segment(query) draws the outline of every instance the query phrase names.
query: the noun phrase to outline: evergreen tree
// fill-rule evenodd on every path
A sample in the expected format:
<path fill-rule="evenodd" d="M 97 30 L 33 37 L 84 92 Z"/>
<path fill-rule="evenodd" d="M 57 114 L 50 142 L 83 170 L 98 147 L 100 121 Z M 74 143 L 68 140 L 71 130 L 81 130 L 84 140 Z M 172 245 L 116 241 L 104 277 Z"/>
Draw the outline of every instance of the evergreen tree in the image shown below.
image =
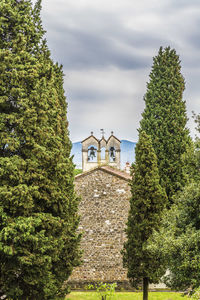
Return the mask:
<path fill-rule="evenodd" d="M 70 156 L 71 144 L 68 133 L 68 125 L 66 115 L 66 105 L 63 87 L 63 77 L 62 68 L 52 62 L 50 58 L 50 53 L 43 38 L 44 32 L 41 25 L 40 14 L 41 5 L 40 0 L 36 3 L 35 9 L 32 9 L 31 1 L 1 0 L 0 5 L 0 58 L 1 62 L 0 69 L 0 109 L 1 113 L 0 124 L 0 297 L 4 295 L 12 299 L 42 299 L 64 299 L 67 289 L 64 283 L 72 272 L 73 267 L 78 265 L 80 256 L 79 249 L 80 236 L 76 234 L 79 219 L 77 214 L 78 204 L 78 199 L 75 194 L 73 182 L 74 176 L 74 166 Z"/>
<path fill-rule="evenodd" d="M 200 163 L 199 146 L 193 155 L 193 163 L 191 168 L 195 169 L 191 172 L 192 176 L 189 184 L 185 186 L 183 190 L 178 193 L 175 198 L 175 202 L 169 211 L 165 212 L 161 228 L 158 232 L 154 232 L 152 243 L 158 249 L 162 249 L 162 254 L 167 263 L 167 267 L 170 272 L 165 278 L 166 284 L 173 289 L 180 290 L 184 290 L 188 288 L 196 288 L 200 286 L 200 267 L 199 263 L 200 259 L 200 183 L 199 169 Z M 200 118 L 196 115 L 195 118 L 198 132 L 200 132 Z M 197 144 L 198 146 L 199 137 L 197 137 Z"/>
<path fill-rule="evenodd" d="M 157 230 L 159 228 L 161 220 L 161 214 L 167 202 L 167 197 L 164 189 L 160 186 L 159 181 L 160 179 L 157 164 L 157 160 L 150 137 L 143 131 L 140 131 L 139 140 L 136 146 L 136 159 L 134 168 L 134 172 L 131 183 L 131 192 L 132 196 L 130 200 L 130 208 L 126 230 L 127 236 L 127 242 L 124 243 L 123 258 L 124 266 L 128 268 L 128 273 L 127 275 L 132 285 L 136 287 L 143 281 L 143 298 L 144 300 L 148 299 L 148 283 L 157 283 L 163 271 L 159 258 L 148 246 L 148 242 L 152 234 L 153 230 Z"/>
<path fill-rule="evenodd" d="M 181 73 L 181 67 L 179 57 L 174 49 L 171 50 L 169 46 L 163 50 L 161 46 L 157 55 L 153 60 L 153 66 L 150 75 L 150 79 L 147 85 L 147 91 L 144 97 L 145 105 L 145 109 L 142 115 L 142 119 L 140 125 L 142 130 L 144 130 L 151 137 L 154 149 L 158 159 L 158 167 L 161 180 L 161 184 L 165 189 L 170 202 L 172 202 L 172 198 L 173 194 L 184 186 L 187 178 L 184 175 L 184 167 L 183 155 L 187 150 L 188 145 L 191 141 L 189 137 L 189 132 L 186 126 L 187 119 L 185 101 L 182 100 L 183 94 L 185 87 L 184 79 Z"/>
<path fill-rule="evenodd" d="M 153 233 L 152 243 L 154 243 L 154 247 L 160 248 L 162 252 L 163 258 L 166 262 L 166 266 L 169 271 L 163 278 L 167 286 L 177 291 L 189 289 L 194 289 L 200 286 L 200 226 L 200 187 L 199 182 L 194 182 L 184 187 L 184 189 L 180 192 L 179 192 L 174 204 L 171 207 L 169 211 L 167 209 L 163 217 L 162 225 L 159 231 Z"/>
<path fill-rule="evenodd" d="M 193 113 L 193 116 L 195 120 L 196 125 L 196 129 L 199 135 L 196 135 L 195 144 L 195 152 L 196 164 L 196 168 L 198 172 L 199 176 L 200 176 L 199 172 L 200 170 L 200 114 L 197 114 Z"/>

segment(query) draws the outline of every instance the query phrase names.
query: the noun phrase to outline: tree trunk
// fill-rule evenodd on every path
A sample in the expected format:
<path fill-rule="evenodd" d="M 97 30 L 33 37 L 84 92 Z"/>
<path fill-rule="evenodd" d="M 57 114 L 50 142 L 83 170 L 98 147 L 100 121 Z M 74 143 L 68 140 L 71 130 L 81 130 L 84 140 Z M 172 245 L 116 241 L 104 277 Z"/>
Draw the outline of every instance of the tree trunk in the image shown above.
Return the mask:
<path fill-rule="evenodd" d="M 144 278 L 143 279 L 143 300 L 148 300 L 148 284 L 149 286 L 148 278 L 146 277 Z"/>

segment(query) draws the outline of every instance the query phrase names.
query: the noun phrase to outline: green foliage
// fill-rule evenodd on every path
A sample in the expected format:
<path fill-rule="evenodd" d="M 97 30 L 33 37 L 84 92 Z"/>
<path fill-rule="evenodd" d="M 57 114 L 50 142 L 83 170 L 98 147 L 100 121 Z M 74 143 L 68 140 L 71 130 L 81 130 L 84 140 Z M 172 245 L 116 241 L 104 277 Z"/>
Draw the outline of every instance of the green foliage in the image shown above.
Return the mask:
<path fill-rule="evenodd" d="M 0 297 L 4 295 L 12 299 L 63 299 L 68 289 L 63 284 L 72 272 L 73 267 L 79 264 L 79 246 L 80 236 L 76 234 L 79 219 L 77 215 L 78 204 L 79 200 L 75 195 L 73 182 L 74 178 L 74 166 L 70 156 L 71 146 L 68 133 L 68 123 L 66 117 L 66 105 L 63 87 L 63 69 L 51 61 L 49 51 L 43 38 L 43 31 L 40 18 L 41 1 L 37 1 L 35 8 L 33 10 L 30 1 L 1 0 L 0 5 L 0 58 L 1 62 L 0 67 L 0 108 L 1 112 L 0 123 L 0 277 Z"/>
<path fill-rule="evenodd" d="M 198 135 L 197 134 L 194 142 L 190 141 L 192 142 L 189 143 L 185 153 L 183 154 L 184 165 L 183 169 L 187 177 L 187 184 L 188 184 L 193 181 L 200 181 L 200 139 Z M 193 117 L 197 125 L 196 129 L 200 134 L 200 116 L 193 113 Z"/>
<path fill-rule="evenodd" d="M 195 157 L 196 165 L 196 169 L 199 175 L 200 167 L 200 136 L 197 135 L 195 141 Z M 200 114 L 198 115 L 194 113 L 193 112 L 193 116 L 195 120 L 196 126 L 197 124 L 196 129 L 197 131 L 200 135 Z"/>
<path fill-rule="evenodd" d="M 184 290 L 188 288 L 197 288 L 200 284 L 200 263 L 199 265 L 200 257 L 200 188 L 199 183 L 194 182 L 184 188 L 183 192 L 180 192 L 175 204 L 174 204 L 170 210 L 165 212 L 161 229 L 159 233 L 154 233 L 154 245 L 156 245 L 162 249 L 163 256 L 165 257 L 170 273 L 165 276 L 165 282 L 170 287 L 177 290 Z"/>
<path fill-rule="evenodd" d="M 181 191 L 174 198 L 175 203 L 168 212 L 166 211 L 163 216 L 162 226 L 159 232 L 154 232 L 150 247 L 160 249 L 161 254 L 170 272 L 165 278 L 167 285 L 174 289 L 181 290 L 189 288 L 197 288 L 200 284 L 200 220 L 200 185 L 199 168 L 200 164 L 199 149 L 194 150 L 194 147 L 190 153 L 192 165 L 188 164 L 191 170 L 190 172 L 191 176 L 190 183 Z M 200 122 L 197 117 L 197 122 Z"/>
<path fill-rule="evenodd" d="M 136 159 L 134 167 L 134 176 L 132 177 L 131 188 L 132 196 L 130 200 L 130 208 L 126 230 L 127 236 L 127 242 L 124 243 L 123 258 L 124 266 L 128 268 L 128 277 L 135 288 L 141 283 L 143 278 L 147 278 L 150 283 L 157 283 L 163 271 L 159 257 L 155 251 L 149 247 L 148 241 L 152 234 L 153 230 L 157 230 L 159 228 L 161 221 L 161 214 L 166 204 L 167 200 L 166 193 L 158 182 L 160 181 L 157 164 L 157 160 L 150 137 L 145 132 L 141 131 L 139 135 L 139 140 L 136 146 Z"/>
<path fill-rule="evenodd" d="M 174 49 L 171 50 L 169 46 L 163 50 L 161 46 L 157 56 L 153 60 L 153 65 L 151 70 L 149 83 L 147 85 L 147 91 L 144 97 L 145 105 L 145 109 L 142 115 L 142 119 L 140 125 L 142 130 L 144 130 L 151 137 L 154 149 L 157 156 L 160 179 L 161 179 L 161 184 L 165 189 L 170 202 L 172 202 L 172 196 L 185 185 L 187 179 L 184 173 L 184 161 L 183 156 L 191 142 L 186 124 L 187 120 L 185 101 L 182 100 L 183 92 L 185 88 L 184 78 L 181 73 L 181 67 L 179 57 Z"/>
<path fill-rule="evenodd" d="M 75 168 L 74 173 L 75 176 L 82 173 L 83 172 L 82 169 L 76 169 Z"/>
<path fill-rule="evenodd" d="M 198 156 L 199 156 L 198 144 L 195 142 L 191 141 L 190 145 L 188 145 L 188 146 L 185 153 L 183 155 L 183 159 L 184 163 L 183 170 L 185 173 L 186 178 L 187 180 L 187 184 L 188 184 L 193 181 L 198 181 L 200 178 L 200 172 L 199 174 L 200 166 L 200 161 Z"/>
<path fill-rule="evenodd" d="M 88 285 L 87 289 L 95 289 L 99 299 L 102 300 L 109 300 L 113 299 L 113 297 L 115 293 L 115 289 L 117 286 L 117 284 L 116 283 L 112 283 L 112 284 L 100 282 L 99 284 L 94 285 L 92 284 Z"/>
<path fill-rule="evenodd" d="M 196 129 L 200 134 L 200 114 L 198 115 L 193 112 L 193 116 L 195 120 L 196 125 Z"/>
<path fill-rule="evenodd" d="M 192 293 L 191 299 L 198 300 L 200 299 L 200 287 L 199 287 L 195 289 L 193 295 Z"/>

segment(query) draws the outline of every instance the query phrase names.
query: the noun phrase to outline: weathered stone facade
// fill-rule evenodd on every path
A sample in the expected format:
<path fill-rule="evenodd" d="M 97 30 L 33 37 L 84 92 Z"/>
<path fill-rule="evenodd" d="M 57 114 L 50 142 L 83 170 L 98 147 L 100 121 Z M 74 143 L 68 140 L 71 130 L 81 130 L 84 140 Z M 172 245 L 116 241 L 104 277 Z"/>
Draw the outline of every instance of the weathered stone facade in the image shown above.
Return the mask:
<path fill-rule="evenodd" d="M 76 176 L 75 181 L 76 190 L 82 199 L 79 208 L 79 212 L 81 216 L 79 230 L 83 232 L 81 246 L 84 252 L 83 257 L 83 264 L 74 270 L 70 279 L 71 282 L 77 282 L 108 281 L 116 281 L 120 282 L 127 281 L 126 272 L 122 264 L 122 256 L 120 252 L 123 247 L 125 236 L 124 230 L 128 215 L 130 194 L 130 187 L 128 183 L 130 175 L 124 172 L 112 168 L 108 166 L 102 166 L 95 169 Z"/>

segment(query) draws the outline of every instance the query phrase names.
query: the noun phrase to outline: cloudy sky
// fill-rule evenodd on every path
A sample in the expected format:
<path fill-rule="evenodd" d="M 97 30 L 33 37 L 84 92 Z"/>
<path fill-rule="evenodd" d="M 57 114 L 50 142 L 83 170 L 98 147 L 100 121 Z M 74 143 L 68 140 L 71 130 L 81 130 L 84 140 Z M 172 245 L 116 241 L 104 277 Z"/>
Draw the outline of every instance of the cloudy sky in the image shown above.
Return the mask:
<path fill-rule="evenodd" d="M 200 0 L 55 0 L 43 0 L 42 18 L 44 27 L 47 32 L 46 36 L 53 59 L 63 65 L 65 76 L 64 86 L 68 102 L 68 119 L 70 123 L 70 137 L 73 142 L 83 140 L 93 131 L 96 136 L 100 137 L 100 129 L 104 128 L 107 137 L 112 129 L 118 138 L 137 141 L 137 130 L 144 106 L 143 98 L 152 64 L 152 57 L 156 55 L 160 46 L 170 46 L 175 49 L 180 56 L 182 68 L 182 73 L 185 78 L 186 86 L 184 97 L 186 101 L 189 120 L 188 125 L 191 131 L 191 136 L 195 135 L 194 125 L 191 115 L 193 110 L 200 114 Z"/>

